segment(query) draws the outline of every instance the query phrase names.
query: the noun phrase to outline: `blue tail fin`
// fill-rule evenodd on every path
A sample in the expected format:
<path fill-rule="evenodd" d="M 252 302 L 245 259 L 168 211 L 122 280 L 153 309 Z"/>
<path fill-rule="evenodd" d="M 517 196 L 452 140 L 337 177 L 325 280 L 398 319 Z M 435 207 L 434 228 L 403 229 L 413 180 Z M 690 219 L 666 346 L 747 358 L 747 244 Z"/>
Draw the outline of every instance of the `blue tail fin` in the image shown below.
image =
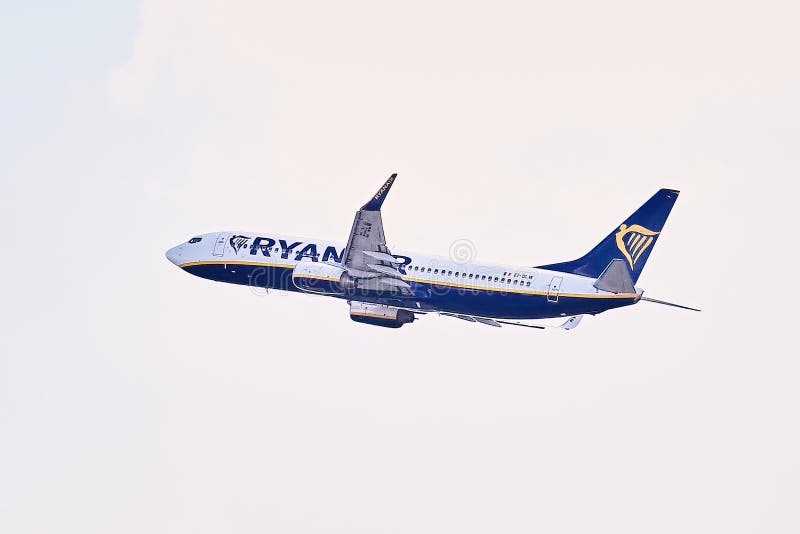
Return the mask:
<path fill-rule="evenodd" d="M 613 259 L 622 259 L 630 274 L 632 281 L 636 282 L 662 230 L 668 216 L 679 194 L 679 190 L 661 189 L 586 255 L 576 260 L 539 267 L 543 269 L 572 273 L 595 278 L 599 277 Z"/>

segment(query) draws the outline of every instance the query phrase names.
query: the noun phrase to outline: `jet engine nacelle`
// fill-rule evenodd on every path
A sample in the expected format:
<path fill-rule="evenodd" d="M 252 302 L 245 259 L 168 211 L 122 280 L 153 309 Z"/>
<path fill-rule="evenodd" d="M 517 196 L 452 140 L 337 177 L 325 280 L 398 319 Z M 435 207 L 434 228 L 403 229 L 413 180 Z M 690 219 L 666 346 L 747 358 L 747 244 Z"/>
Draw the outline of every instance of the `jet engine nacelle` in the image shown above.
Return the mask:
<path fill-rule="evenodd" d="M 391 328 L 400 328 L 404 324 L 413 322 L 414 318 L 414 314 L 410 311 L 379 304 L 373 304 L 354 301 L 350 303 L 350 316 L 352 321 Z"/>
<path fill-rule="evenodd" d="M 310 262 L 300 262 L 294 268 L 292 274 L 292 283 L 300 290 L 311 293 L 330 295 L 339 295 L 343 294 L 354 286 L 353 279 L 346 273 L 345 269 L 331 264 Z"/>

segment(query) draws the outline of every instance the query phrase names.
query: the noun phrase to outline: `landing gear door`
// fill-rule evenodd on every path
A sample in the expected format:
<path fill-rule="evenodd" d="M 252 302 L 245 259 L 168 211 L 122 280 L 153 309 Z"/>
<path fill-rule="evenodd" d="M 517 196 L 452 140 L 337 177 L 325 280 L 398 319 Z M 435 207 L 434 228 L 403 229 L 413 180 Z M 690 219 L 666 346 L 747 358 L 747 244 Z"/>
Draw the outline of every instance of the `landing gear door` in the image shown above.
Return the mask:
<path fill-rule="evenodd" d="M 228 233 L 220 233 L 217 237 L 214 245 L 213 254 L 215 256 L 223 256 L 228 236 Z"/>
<path fill-rule="evenodd" d="M 548 287 L 547 300 L 549 302 L 557 303 L 559 295 L 560 289 L 561 284 L 564 278 L 556 276 L 557 277 L 553 277 Z"/>

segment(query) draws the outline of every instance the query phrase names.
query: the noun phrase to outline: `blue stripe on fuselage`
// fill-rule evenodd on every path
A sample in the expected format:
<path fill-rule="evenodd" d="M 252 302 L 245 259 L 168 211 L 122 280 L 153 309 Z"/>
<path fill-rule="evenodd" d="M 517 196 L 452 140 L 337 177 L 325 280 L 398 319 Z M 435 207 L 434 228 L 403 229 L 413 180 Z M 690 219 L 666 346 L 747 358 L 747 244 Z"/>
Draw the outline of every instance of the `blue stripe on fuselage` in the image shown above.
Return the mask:
<path fill-rule="evenodd" d="M 635 303 L 636 299 L 632 297 L 607 298 L 602 299 L 560 295 L 557 302 L 549 302 L 546 295 L 535 293 L 507 292 L 500 290 L 474 290 L 408 280 L 413 292 L 413 297 L 387 297 L 383 294 L 331 295 L 341 298 L 416 308 L 418 302 L 422 311 L 438 311 L 486 317 L 513 319 L 538 319 L 581 314 L 594 314 Z M 306 293 L 297 289 L 292 282 L 293 265 L 199 262 L 180 265 L 184 270 L 199 277 L 216 281 L 258 287 Z"/>

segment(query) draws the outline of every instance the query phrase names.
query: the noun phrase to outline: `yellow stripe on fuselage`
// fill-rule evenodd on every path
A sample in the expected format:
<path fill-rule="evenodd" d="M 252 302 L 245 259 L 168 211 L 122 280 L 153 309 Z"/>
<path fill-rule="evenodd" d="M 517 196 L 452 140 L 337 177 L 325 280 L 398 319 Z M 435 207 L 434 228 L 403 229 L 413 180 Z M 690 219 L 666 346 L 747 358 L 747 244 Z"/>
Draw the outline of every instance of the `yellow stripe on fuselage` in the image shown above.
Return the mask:
<path fill-rule="evenodd" d="M 247 265 L 251 266 L 274 267 L 288 268 L 290 269 L 294 267 L 293 265 L 280 264 L 276 263 L 252 261 L 230 261 L 208 260 L 201 261 L 196 261 L 184 263 L 179 265 L 180 268 L 203 265 Z"/>

